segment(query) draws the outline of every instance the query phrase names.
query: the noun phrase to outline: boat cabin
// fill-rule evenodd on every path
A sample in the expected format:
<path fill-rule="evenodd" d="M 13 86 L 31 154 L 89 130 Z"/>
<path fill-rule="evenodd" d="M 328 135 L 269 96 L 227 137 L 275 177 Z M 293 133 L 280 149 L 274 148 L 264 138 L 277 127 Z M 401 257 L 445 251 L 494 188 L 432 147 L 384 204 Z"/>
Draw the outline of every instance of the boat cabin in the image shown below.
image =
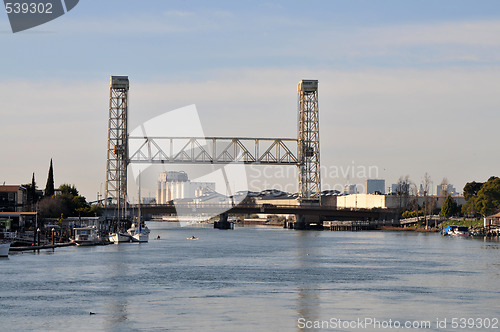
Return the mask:
<path fill-rule="evenodd" d="M 97 232 L 96 228 L 92 227 L 83 227 L 81 228 L 74 228 L 74 238 L 75 242 L 93 242 L 97 240 Z"/>

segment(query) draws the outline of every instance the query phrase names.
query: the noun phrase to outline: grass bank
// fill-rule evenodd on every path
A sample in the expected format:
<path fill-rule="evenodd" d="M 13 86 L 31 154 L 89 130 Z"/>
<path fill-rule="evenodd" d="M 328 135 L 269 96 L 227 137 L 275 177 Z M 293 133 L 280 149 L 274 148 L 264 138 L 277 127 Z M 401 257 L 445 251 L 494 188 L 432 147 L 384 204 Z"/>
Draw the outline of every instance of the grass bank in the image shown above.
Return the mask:
<path fill-rule="evenodd" d="M 446 221 L 445 221 L 440 224 L 441 228 L 444 228 L 450 225 L 465 226 L 466 226 L 472 229 L 482 228 L 484 224 L 483 220 L 461 220 L 451 219 Z"/>

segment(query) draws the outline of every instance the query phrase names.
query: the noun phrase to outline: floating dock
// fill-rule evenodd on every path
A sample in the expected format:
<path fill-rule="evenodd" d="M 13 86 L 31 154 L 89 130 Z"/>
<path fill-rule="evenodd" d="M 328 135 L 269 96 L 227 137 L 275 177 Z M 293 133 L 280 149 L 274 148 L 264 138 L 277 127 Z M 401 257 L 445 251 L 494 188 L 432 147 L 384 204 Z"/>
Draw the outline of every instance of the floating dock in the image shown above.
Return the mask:
<path fill-rule="evenodd" d="M 9 251 L 14 252 L 25 251 L 29 251 L 45 249 L 52 249 L 62 247 L 74 246 L 76 243 L 69 242 L 67 243 L 63 243 L 51 244 L 35 246 L 27 246 L 13 247 L 11 246 Z"/>

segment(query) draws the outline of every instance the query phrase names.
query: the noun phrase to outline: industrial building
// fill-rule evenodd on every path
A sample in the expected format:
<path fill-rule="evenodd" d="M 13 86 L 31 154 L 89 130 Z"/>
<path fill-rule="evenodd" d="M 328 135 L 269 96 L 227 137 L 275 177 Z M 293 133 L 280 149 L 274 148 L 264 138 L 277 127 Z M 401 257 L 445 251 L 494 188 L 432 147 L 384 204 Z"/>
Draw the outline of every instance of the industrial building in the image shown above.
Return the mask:
<path fill-rule="evenodd" d="M 441 208 L 444 202 L 444 198 L 437 196 L 430 196 L 426 197 L 422 196 L 417 196 L 391 195 L 361 194 L 354 194 L 352 195 L 342 195 L 336 196 L 336 205 L 338 208 L 359 209 L 370 209 L 374 208 L 391 209 L 395 209 L 403 207 L 409 202 L 416 199 L 419 206 L 423 205 L 425 200 L 428 199 L 429 202 L 434 201 L 434 208 Z M 459 206 L 460 205 L 465 204 L 465 200 L 463 196 L 457 196 L 453 198 Z"/>
<path fill-rule="evenodd" d="M 369 194 L 384 194 L 385 192 L 385 180 L 381 179 L 366 179 L 365 186 L 366 192 L 364 193 Z"/>
<path fill-rule="evenodd" d="M 181 199 L 191 199 L 215 192 L 215 183 L 211 182 L 191 182 L 185 172 L 179 171 L 167 171 L 159 174 L 156 198 L 156 202 L 159 204 L 165 204 L 170 201 Z"/>

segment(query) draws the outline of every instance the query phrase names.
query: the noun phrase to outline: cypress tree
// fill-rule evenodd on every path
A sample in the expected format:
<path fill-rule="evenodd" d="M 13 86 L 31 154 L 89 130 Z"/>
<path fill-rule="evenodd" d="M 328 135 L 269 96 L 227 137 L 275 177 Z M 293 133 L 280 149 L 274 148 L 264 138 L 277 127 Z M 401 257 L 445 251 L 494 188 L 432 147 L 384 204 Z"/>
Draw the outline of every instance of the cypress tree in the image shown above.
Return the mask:
<path fill-rule="evenodd" d="M 49 171 L 48 175 L 47 182 L 45 189 L 45 196 L 47 197 L 51 197 L 53 196 L 55 191 L 54 184 L 53 165 L 52 160 L 51 158 Z"/>
<path fill-rule="evenodd" d="M 444 202 L 440 213 L 442 216 L 447 218 L 450 217 L 458 212 L 458 208 L 457 204 L 453 198 L 452 199 L 451 195 L 448 195 Z"/>
<path fill-rule="evenodd" d="M 35 204 L 37 200 L 36 193 L 36 189 L 35 176 L 33 172 L 31 187 L 30 189 L 31 203 L 34 204 Z"/>

